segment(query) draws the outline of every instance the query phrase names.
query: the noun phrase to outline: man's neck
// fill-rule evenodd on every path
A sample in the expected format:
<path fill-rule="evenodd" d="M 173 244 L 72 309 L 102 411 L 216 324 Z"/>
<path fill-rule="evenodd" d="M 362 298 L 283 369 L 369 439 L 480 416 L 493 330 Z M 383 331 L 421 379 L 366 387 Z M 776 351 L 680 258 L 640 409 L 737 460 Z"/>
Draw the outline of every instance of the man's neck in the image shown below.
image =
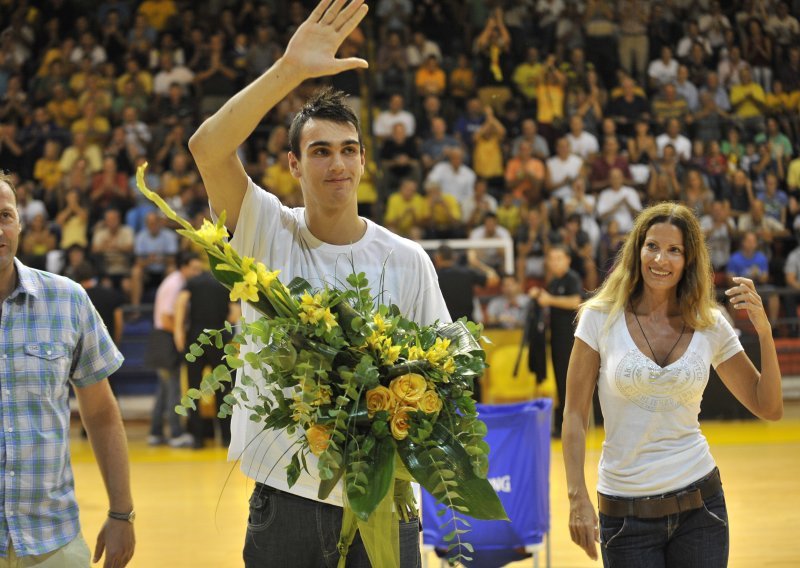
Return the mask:
<path fill-rule="evenodd" d="M 314 211 L 306 208 L 306 222 L 309 230 L 318 239 L 328 244 L 335 245 L 348 245 L 359 241 L 365 234 L 367 227 L 366 221 L 358 216 L 357 211 L 338 211 L 334 212 Z"/>

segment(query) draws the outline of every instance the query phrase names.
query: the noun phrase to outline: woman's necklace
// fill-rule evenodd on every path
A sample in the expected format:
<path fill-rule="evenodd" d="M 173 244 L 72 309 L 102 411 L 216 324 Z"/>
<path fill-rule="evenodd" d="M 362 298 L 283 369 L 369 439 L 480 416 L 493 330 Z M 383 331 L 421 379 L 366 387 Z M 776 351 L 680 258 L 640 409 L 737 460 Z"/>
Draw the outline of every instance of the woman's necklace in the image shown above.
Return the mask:
<path fill-rule="evenodd" d="M 660 363 L 652 347 L 634 310 L 632 304 L 630 304 L 631 310 L 649 349 L 650 349 L 654 361 L 659 367 L 663 368 L 664 364 Z M 686 324 L 684 320 L 681 331 L 677 339 L 663 360 L 664 363 L 666 363 L 682 337 L 685 330 Z"/>

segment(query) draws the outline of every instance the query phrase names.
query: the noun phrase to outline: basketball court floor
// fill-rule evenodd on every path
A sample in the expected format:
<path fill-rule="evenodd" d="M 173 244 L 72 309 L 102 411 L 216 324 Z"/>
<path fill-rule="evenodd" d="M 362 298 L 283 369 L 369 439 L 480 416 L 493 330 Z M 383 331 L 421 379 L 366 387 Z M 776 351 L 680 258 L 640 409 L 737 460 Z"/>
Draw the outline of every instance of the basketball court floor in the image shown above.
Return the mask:
<path fill-rule="evenodd" d="M 137 547 L 131 568 L 234 568 L 242 566 L 241 553 L 247 516 L 247 501 L 253 486 L 226 457 L 224 449 L 182 450 L 163 447 L 151 448 L 146 445 L 147 423 L 139 421 L 127 424 L 130 449 L 133 488 L 137 514 L 136 527 Z M 731 538 L 730 568 L 800 568 L 800 410 L 780 422 L 704 422 L 703 428 L 721 471 L 729 510 Z M 601 567 L 601 562 L 593 562 L 570 540 L 567 524 L 568 509 L 560 442 L 553 442 L 550 484 L 552 566 L 558 568 Z M 72 453 L 84 535 L 92 548 L 98 530 L 105 518 L 107 503 L 103 486 L 88 443 L 79 437 L 77 425 L 73 430 Z M 587 482 L 594 487 L 603 432 L 595 431 L 590 435 L 587 459 Z M 427 566 L 440 566 L 437 558 L 432 554 L 426 556 Z M 510 565 L 514 568 L 533 565 L 531 560 Z"/>

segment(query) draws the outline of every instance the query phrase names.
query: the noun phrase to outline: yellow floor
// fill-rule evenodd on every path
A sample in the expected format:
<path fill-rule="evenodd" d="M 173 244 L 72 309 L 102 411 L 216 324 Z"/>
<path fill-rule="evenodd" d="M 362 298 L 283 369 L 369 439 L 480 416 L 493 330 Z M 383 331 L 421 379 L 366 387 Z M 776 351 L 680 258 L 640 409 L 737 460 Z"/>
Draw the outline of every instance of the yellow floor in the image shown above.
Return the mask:
<path fill-rule="evenodd" d="M 150 448 L 145 444 L 146 430 L 143 424 L 131 424 L 129 429 L 134 495 L 137 511 L 137 552 L 130 566 L 134 568 L 240 568 L 248 498 L 252 485 L 233 465 L 225 461 L 225 451 L 217 448 L 197 451 Z M 800 474 L 800 419 L 789 419 L 778 423 L 746 422 L 707 422 L 703 427 L 723 476 L 731 521 L 731 568 L 800 567 L 800 490 L 796 484 Z M 600 566 L 590 561 L 570 540 L 566 524 L 568 510 L 560 442 L 553 443 L 551 475 L 552 565 L 559 568 Z M 87 442 L 75 436 L 72 441 L 74 468 L 84 534 L 91 547 L 108 508 L 103 487 Z M 587 480 L 594 484 L 602 432 L 591 435 L 587 464 Z M 531 561 L 511 566 L 531 566 Z"/>

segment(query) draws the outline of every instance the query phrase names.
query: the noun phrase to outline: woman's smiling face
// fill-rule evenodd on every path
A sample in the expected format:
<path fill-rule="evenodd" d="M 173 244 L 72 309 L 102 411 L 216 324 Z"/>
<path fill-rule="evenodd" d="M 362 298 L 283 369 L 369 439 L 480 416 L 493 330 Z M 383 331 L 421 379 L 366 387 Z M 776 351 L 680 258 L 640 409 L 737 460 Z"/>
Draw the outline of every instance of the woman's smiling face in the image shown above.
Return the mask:
<path fill-rule="evenodd" d="M 681 279 L 685 266 L 685 249 L 683 235 L 679 227 L 669 223 L 655 223 L 648 230 L 640 254 L 643 281 L 645 286 L 653 290 L 667 290 L 676 288 Z"/>

